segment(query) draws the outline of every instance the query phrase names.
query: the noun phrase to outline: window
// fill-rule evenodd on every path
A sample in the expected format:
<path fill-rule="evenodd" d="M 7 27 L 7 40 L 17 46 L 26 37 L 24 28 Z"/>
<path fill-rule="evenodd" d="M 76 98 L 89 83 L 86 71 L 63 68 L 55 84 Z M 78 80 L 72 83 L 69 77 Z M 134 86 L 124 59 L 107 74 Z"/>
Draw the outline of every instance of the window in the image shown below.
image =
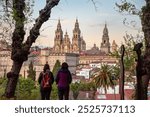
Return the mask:
<path fill-rule="evenodd" d="M 104 40 L 104 45 L 106 42 L 106 40 Z"/>

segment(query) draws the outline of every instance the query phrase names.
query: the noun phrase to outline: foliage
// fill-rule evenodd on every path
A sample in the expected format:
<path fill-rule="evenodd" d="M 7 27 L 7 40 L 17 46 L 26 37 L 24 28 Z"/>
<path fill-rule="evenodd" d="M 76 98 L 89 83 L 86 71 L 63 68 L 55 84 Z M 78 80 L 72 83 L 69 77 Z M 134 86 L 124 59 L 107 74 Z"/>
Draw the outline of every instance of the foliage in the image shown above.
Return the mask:
<path fill-rule="evenodd" d="M 93 91 L 94 92 L 92 96 L 92 97 L 95 97 L 95 93 L 97 90 L 97 88 L 94 82 L 79 82 L 81 83 L 76 82 L 74 83 L 72 83 L 71 86 L 71 90 L 73 94 L 73 98 L 76 100 L 78 97 L 80 91 Z M 95 98 L 93 98 L 93 99 L 94 99 Z"/>
<path fill-rule="evenodd" d="M 16 91 L 15 95 L 17 100 L 33 100 L 40 99 L 40 97 L 39 86 L 35 87 L 35 85 L 34 81 L 30 79 L 26 79 L 21 77 L 19 80 L 19 82 L 18 82 Z M 8 80 L 4 78 L 0 78 L 0 99 L 6 99 L 1 96 L 4 94 L 7 81 Z"/>
<path fill-rule="evenodd" d="M 79 94 L 80 87 L 80 83 L 76 82 L 71 84 L 71 89 L 73 93 L 73 98 L 76 100 Z"/>
<path fill-rule="evenodd" d="M 137 34 L 134 38 L 132 35 L 126 34 L 124 37 L 124 43 L 123 43 L 125 48 L 124 63 L 126 75 L 125 77 L 125 81 L 130 82 L 131 82 L 135 79 L 132 78 L 132 76 L 135 76 L 135 71 L 136 67 L 135 69 L 136 65 L 135 62 L 137 58 L 137 56 L 135 52 L 133 50 L 135 44 L 139 42 L 143 42 L 143 36 L 140 36 L 140 34 Z M 119 61 L 120 59 L 120 47 L 118 50 L 110 54 L 112 56 L 118 58 Z M 143 50 L 141 51 L 144 51 L 144 48 L 142 48 Z"/>
<path fill-rule="evenodd" d="M 14 29 L 15 23 L 13 19 L 14 16 L 16 16 L 16 13 L 14 9 L 13 11 L 12 1 L 9 0 L 9 2 L 8 0 L 6 5 L 5 0 L 1 0 L 3 1 L 0 1 L 0 3 L 2 7 L 0 7 L 0 28 L 1 26 L 0 31 L 0 39 L 4 39 L 8 41 L 10 43 L 12 42 L 11 37 L 12 39 L 12 34 Z M 26 5 L 24 11 L 25 17 L 24 21 L 25 19 L 25 28 L 24 28 L 27 32 L 27 28 L 29 31 L 29 23 L 32 23 L 33 21 L 32 13 L 33 13 L 34 0 L 25 0 Z"/>
<path fill-rule="evenodd" d="M 37 99 L 38 96 L 39 98 L 39 87 L 35 87 L 35 82 L 33 80 L 29 79 L 20 78 L 18 84 L 17 85 L 16 92 L 16 96 L 19 101 L 21 99 L 26 100 Z"/>
<path fill-rule="evenodd" d="M 36 75 L 36 71 L 33 67 L 33 62 L 31 61 L 29 65 L 29 70 L 27 70 L 28 76 L 26 77 L 33 79 L 31 80 L 35 81 Z"/>
<path fill-rule="evenodd" d="M 17 101 L 18 100 L 39 100 L 41 98 L 40 95 L 40 89 L 39 85 L 35 86 L 35 82 L 34 81 L 30 79 L 26 79 L 22 77 L 20 77 L 19 80 L 18 85 L 17 83 L 16 93 L 15 93 Z M 1 97 L 4 94 L 7 81 L 8 80 L 4 78 L 0 78 L 0 95 L 0 99 L 5 99 Z M 52 86 L 51 99 L 54 100 L 58 99 L 58 92 L 56 83 L 55 82 Z"/>
<path fill-rule="evenodd" d="M 6 83 L 7 83 L 7 79 L 5 78 L 0 78 L 0 99 L 1 99 L 3 94 L 4 94 Z"/>
<path fill-rule="evenodd" d="M 52 88 L 51 94 L 51 98 L 49 99 L 53 100 L 57 100 L 58 98 L 58 89 L 56 83 L 53 83 Z"/>
<path fill-rule="evenodd" d="M 117 86 L 117 82 L 120 76 L 120 66 L 118 65 L 114 65 L 116 66 L 111 66 L 111 70 L 112 74 L 111 72 L 111 78 L 115 86 L 116 84 Z"/>
<path fill-rule="evenodd" d="M 112 87 L 117 83 L 113 82 L 116 81 L 112 79 L 113 74 L 114 75 L 113 71 L 113 67 L 106 64 L 102 64 L 101 67 L 101 68 L 98 73 L 98 74 L 94 76 L 93 81 L 95 84 L 96 82 L 96 87 L 103 87 L 105 89 L 105 93 L 107 93 L 107 88 Z"/>
<path fill-rule="evenodd" d="M 134 15 L 140 15 L 141 14 L 141 10 L 138 10 L 135 5 L 136 4 L 131 3 L 131 1 L 129 2 L 126 0 L 121 0 L 121 3 L 116 3 L 116 5 L 119 9 L 118 8 L 119 12 L 124 13 L 126 12 L 127 13 Z"/>
<path fill-rule="evenodd" d="M 55 78 L 57 74 L 57 73 L 61 66 L 60 61 L 58 60 L 56 60 L 56 62 L 53 68 L 52 72 L 54 76 Z"/>
<path fill-rule="evenodd" d="M 79 90 L 84 91 L 91 91 L 96 90 L 97 87 L 96 86 L 95 82 L 82 82 L 80 83 L 79 84 Z"/>
<path fill-rule="evenodd" d="M 88 91 L 92 88 L 90 87 L 88 87 L 90 86 L 86 83 L 81 82 L 80 85 L 79 89 L 82 91 Z"/>
<path fill-rule="evenodd" d="M 125 14 L 126 16 L 126 18 L 124 18 L 123 23 L 123 24 L 129 28 L 135 29 L 141 31 L 141 27 L 139 27 L 139 25 L 137 21 L 129 18 L 127 18 L 127 15 L 134 16 L 132 15 L 136 16 L 140 16 L 141 18 L 142 13 L 141 9 L 138 9 L 138 6 L 136 6 L 135 2 L 134 2 L 130 0 L 130 2 L 127 0 L 120 0 L 120 3 L 116 3 L 117 11 L 122 14 Z"/>

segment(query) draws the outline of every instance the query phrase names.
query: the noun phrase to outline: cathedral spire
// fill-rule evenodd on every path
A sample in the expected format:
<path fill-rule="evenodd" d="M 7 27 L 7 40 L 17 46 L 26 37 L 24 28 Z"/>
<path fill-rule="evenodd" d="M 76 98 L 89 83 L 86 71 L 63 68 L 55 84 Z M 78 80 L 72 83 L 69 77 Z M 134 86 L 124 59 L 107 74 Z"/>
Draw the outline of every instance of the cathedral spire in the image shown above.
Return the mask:
<path fill-rule="evenodd" d="M 67 30 L 66 31 L 64 37 L 65 38 L 69 38 L 69 36 Z"/>
<path fill-rule="evenodd" d="M 78 23 L 78 18 L 76 18 L 76 23 Z"/>
<path fill-rule="evenodd" d="M 67 29 L 65 35 L 68 35 Z"/>
<path fill-rule="evenodd" d="M 107 24 L 105 21 L 105 26 L 103 31 L 103 35 L 108 35 L 108 31 Z"/>
<path fill-rule="evenodd" d="M 57 30 L 61 30 L 61 25 L 60 20 L 59 18 L 57 26 Z"/>
<path fill-rule="evenodd" d="M 76 17 L 75 28 L 75 29 L 79 29 L 79 23 L 77 18 Z"/>

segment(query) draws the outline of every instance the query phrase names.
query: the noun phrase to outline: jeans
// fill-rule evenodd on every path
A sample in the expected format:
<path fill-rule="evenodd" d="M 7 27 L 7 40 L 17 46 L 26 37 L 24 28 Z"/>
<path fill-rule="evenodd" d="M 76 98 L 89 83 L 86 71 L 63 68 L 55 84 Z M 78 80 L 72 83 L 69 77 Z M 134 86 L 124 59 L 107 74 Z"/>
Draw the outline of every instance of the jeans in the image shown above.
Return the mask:
<path fill-rule="evenodd" d="M 69 86 L 67 87 L 58 87 L 58 92 L 59 100 L 64 100 L 62 99 L 69 100 L 69 88 L 70 90 Z"/>
<path fill-rule="evenodd" d="M 50 100 L 50 96 L 52 88 L 51 90 L 51 88 L 49 89 L 41 89 L 41 100 Z"/>

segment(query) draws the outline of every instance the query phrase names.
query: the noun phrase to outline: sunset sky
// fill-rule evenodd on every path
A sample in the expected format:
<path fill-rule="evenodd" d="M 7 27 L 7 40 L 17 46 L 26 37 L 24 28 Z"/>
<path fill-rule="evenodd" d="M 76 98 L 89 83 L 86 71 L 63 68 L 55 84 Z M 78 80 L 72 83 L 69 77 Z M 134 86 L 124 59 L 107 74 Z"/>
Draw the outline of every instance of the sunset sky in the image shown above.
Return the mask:
<path fill-rule="evenodd" d="M 39 36 L 39 37 L 36 44 L 39 45 L 48 46 L 52 47 L 54 42 L 54 38 L 56 27 L 57 27 L 58 19 L 62 20 L 61 21 L 62 28 L 65 35 L 66 29 L 68 33 L 71 40 L 72 40 L 72 30 L 73 30 L 76 18 L 78 18 L 81 32 L 82 35 L 87 44 L 88 49 L 92 47 L 93 47 L 94 42 L 99 48 L 101 42 L 103 30 L 105 22 L 107 23 L 108 31 L 109 29 L 109 34 L 110 42 L 112 42 L 112 40 L 117 40 L 115 41 L 119 44 L 123 42 L 123 37 L 126 33 L 131 34 L 137 34 L 141 26 L 140 24 L 140 20 L 138 16 L 124 15 L 118 12 L 116 6 L 115 7 L 115 2 L 119 2 L 121 0 L 97 0 L 96 4 L 97 10 L 95 10 L 94 6 L 90 0 L 60 0 L 60 3 L 54 8 L 53 8 L 50 20 L 43 25 L 42 28 L 41 36 Z M 43 8 L 45 4 L 45 0 L 35 0 L 35 9 L 34 13 L 35 19 L 38 15 L 38 11 L 42 8 Z M 133 20 L 137 21 L 137 24 L 136 29 L 134 29 L 124 26 L 123 21 L 125 17 L 129 20 Z M 144 1 L 142 0 L 128 0 L 131 1 L 140 9 L 144 4 Z"/>

